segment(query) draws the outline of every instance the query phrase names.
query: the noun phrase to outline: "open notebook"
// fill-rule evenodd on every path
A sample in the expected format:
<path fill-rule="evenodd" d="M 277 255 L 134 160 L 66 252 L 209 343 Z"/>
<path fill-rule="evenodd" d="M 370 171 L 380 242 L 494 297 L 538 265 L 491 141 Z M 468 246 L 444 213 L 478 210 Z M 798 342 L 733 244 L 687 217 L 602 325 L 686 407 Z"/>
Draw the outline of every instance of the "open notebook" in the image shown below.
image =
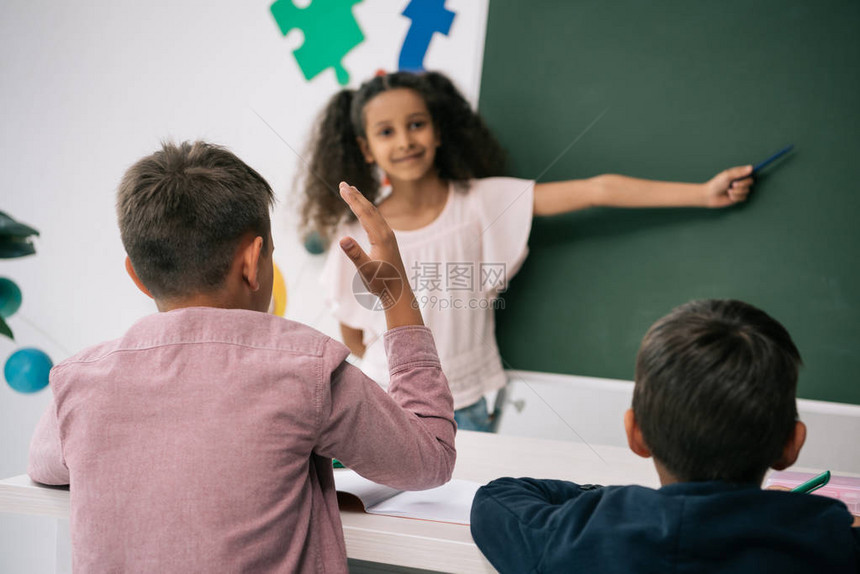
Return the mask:
<path fill-rule="evenodd" d="M 360 476 L 354 471 L 347 469 L 335 469 L 334 476 L 340 504 L 348 503 L 344 495 L 356 498 L 367 513 L 469 525 L 470 521 L 470 510 L 475 493 L 482 484 L 471 481 L 454 479 L 442 486 L 422 491 L 402 491 L 375 483 Z"/>

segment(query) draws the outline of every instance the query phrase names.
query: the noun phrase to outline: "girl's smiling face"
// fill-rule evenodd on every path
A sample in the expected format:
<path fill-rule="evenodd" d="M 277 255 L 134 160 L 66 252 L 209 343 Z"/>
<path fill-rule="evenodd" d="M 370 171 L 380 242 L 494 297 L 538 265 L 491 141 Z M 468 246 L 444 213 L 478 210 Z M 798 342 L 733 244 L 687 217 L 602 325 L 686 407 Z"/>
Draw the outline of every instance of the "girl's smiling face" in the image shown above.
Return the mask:
<path fill-rule="evenodd" d="M 358 139 L 363 154 L 368 163 L 376 163 L 388 176 L 392 183 L 399 181 L 415 181 L 435 173 L 434 163 L 436 150 L 440 142 L 424 99 L 416 91 L 406 88 L 397 88 L 380 93 L 366 104 L 363 111 L 366 137 Z"/>

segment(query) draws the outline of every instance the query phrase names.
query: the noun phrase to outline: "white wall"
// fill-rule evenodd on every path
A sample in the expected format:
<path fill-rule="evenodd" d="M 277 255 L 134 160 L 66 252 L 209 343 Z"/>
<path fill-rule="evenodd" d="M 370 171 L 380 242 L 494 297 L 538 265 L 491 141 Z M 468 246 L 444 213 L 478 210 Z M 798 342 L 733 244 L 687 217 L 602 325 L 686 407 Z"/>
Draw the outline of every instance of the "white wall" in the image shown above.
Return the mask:
<path fill-rule="evenodd" d="M 273 217 L 275 260 L 285 276 L 288 289 L 287 315 L 333 334 L 336 326 L 323 310 L 316 281 L 322 258 L 307 255 L 294 232 L 297 198 L 291 186 L 314 117 L 330 95 L 340 88 L 331 69 L 306 82 L 291 52 L 305 41 L 299 29 L 283 37 L 268 8 L 274 0 L 141 2 L 128 0 L 101 0 L 73 3 L 15 0 L 4 2 L 0 28 L 0 168 L 3 174 L 0 209 L 41 231 L 36 256 L 0 262 L 0 276 L 10 277 L 21 287 L 24 299 L 20 312 L 8 320 L 18 340 L 0 339 L 0 361 L 22 345 L 43 348 L 56 363 L 90 344 L 119 336 L 138 318 L 155 311 L 153 304 L 137 291 L 124 272 L 124 254 L 114 216 L 114 191 L 123 172 L 133 162 L 156 149 L 162 139 L 206 139 L 229 147 L 270 181 L 280 200 Z M 446 6 L 457 13 L 449 37 L 435 36 L 424 64 L 449 73 L 473 102 L 477 102 L 488 0 L 447 0 Z M 400 15 L 408 0 L 364 0 L 352 10 L 366 39 L 343 59 L 353 87 L 380 69 L 396 70 L 400 46 L 411 22 Z M 0 515 L 0 572 L 54 572 L 56 527 L 53 520 Z M 30 396 L 16 393 L 0 383 L 0 478 L 24 473 L 29 436 L 49 398 L 47 390 Z"/>
<path fill-rule="evenodd" d="M 633 382 L 586 377 L 508 370 L 509 384 L 505 407 L 498 429 L 498 433 L 597 444 L 627 446 L 623 423 L 623 414 L 632 403 Z M 800 399 L 797 404 L 800 418 L 807 426 L 807 440 L 795 466 L 813 469 L 828 469 L 835 473 L 839 472 L 860 474 L 860 449 L 857 444 L 860 433 L 860 406 Z"/>

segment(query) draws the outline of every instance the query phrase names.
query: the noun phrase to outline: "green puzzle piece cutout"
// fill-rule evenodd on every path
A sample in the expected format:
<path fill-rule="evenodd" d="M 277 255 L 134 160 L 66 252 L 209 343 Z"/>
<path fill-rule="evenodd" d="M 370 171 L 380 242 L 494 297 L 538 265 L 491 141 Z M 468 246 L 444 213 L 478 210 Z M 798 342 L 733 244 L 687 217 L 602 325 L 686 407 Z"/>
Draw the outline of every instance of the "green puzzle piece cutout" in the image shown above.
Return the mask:
<path fill-rule="evenodd" d="M 293 52 L 295 58 L 306 79 L 310 80 L 329 67 L 334 68 L 339 85 L 346 85 L 349 80 L 349 74 L 342 64 L 342 60 L 351 50 L 364 41 L 364 35 L 352 13 L 352 7 L 363 0 L 314 0 L 307 8 L 299 8 L 290 0 L 278 0 L 270 6 L 270 10 L 283 35 L 297 28 L 303 31 L 305 42 Z"/>

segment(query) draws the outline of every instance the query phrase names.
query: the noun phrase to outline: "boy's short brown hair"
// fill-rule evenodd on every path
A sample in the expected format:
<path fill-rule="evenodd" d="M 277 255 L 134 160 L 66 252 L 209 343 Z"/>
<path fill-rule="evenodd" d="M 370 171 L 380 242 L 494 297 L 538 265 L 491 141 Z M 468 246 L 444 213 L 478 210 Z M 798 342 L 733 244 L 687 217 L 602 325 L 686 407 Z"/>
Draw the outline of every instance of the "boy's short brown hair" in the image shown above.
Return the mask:
<path fill-rule="evenodd" d="M 274 201 L 274 195 L 268 183 L 254 170 L 225 148 L 201 141 L 163 144 L 162 149 L 136 162 L 124 175 L 117 193 L 117 210 L 122 241 L 136 273 L 155 299 L 171 299 L 214 290 L 222 285 L 242 235 L 253 233 L 263 237 L 265 247 L 269 241 L 270 223 L 269 211 Z"/>
<path fill-rule="evenodd" d="M 760 483 L 767 469 L 779 459 L 797 421 L 795 393 L 801 357 L 787 330 L 778 322 L 762 311 L 746 303 L 732 300 L 701 300 L 680 306 L 654 324 L 643 339 L 637 359 L 633 403 L 633 410 L 644 439 L 654 457 L 681 481 L 719 480 L 736 483 Z"/>

